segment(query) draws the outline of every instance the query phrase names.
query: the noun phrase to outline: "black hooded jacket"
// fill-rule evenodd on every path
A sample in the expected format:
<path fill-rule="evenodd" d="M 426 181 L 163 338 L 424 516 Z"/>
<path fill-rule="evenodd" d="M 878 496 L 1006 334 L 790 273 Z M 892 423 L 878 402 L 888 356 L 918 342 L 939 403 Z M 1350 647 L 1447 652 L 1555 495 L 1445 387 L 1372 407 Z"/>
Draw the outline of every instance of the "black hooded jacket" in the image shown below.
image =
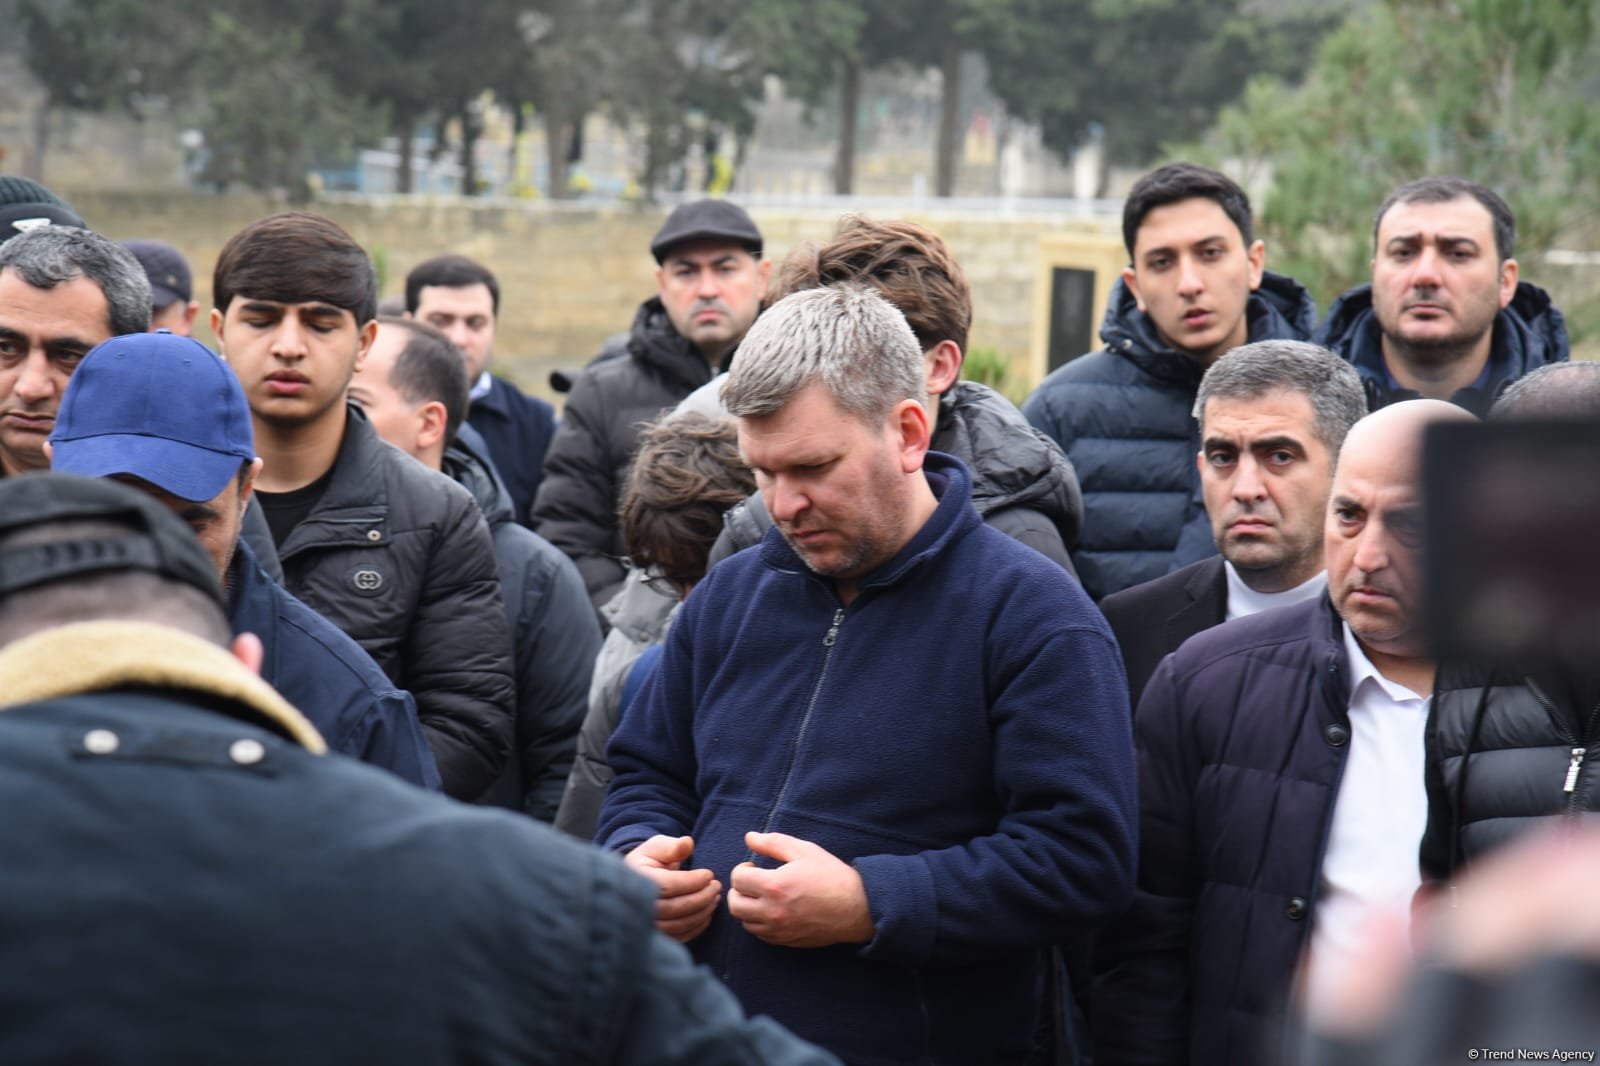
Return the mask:
<path fill-rule="evenodd" d="M 637 445 L 639 426 L 677 403 L 713 377 L 714 369 L 699 350 L 675 331 L 658 296 L 639 306 L 624 355 L 597 358 L 575 380 L 545 461 L 544 476 L 532 512 L 535 530 L 576 562 L 596 611 L 618 591 L 626 572 L 620 558 L 625 554 L 616 513 L 620 488 Z M 734 355 L 730 352 L 721 369 L 726 369 Z"/>
<path fill-rule="evenodd" d="M 1535 828 L 1564 818 L 1593 817 L 1600 804 L 1600 722 L 1600 704 L 1594 703 L 1598 687 L 1593 668 L 1584 682 L 1562 685 L 1471 662 L 1448 662 L 1440 666 L 1425 736 L 1428 819 L 1419 855 L 1425 879 L 1450 879 L 1463 865 Z"/>

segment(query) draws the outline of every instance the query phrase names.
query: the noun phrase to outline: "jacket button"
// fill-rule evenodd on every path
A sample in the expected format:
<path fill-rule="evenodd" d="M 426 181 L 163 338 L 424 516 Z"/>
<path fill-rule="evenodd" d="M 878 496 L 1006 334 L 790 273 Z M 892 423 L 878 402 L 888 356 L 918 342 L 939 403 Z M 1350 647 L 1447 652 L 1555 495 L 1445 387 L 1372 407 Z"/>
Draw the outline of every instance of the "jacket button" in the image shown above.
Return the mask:
<path fill-rule="evenodd" d="M 1285 913 L 1288 918 L 1295 921 L 1301 920 L 1306 916 L 1308 909 L 1307 901 L 1299 896 L 1290 899 L 1285 909 Z"/>
<path fill-rule="evenodd" d="M 1328 726 L 1325 731 L 1325 738 L 1332 747 L 1343 747 L 1349 739 L 1348 729 L 1340 725 L 1334 724 Z"/>
<path fill-rule="evenodd" d="M 238 765 L 247 766 L 260 763 L 266 754 L 265 746 L 259 741 L 252 738 L 242 738 L 231 743 L 228 754 L 230 758 Z"/>
<path fill-rule="evenodd" d="M 82 741 L 85 750 L 91 754 L 100 755 L 108 755 L 113 753 L 120 747 L 120 740 L 116 733 L 106 729 L 94 729 L 85 734 Z"/>
<path fill-rule="evenodd" d="M 369 541 L 374 542 L 381 540 L 382 535 L 379 530 L 373 529 L 375 530 L 369 530 L 366 535 Z"/>

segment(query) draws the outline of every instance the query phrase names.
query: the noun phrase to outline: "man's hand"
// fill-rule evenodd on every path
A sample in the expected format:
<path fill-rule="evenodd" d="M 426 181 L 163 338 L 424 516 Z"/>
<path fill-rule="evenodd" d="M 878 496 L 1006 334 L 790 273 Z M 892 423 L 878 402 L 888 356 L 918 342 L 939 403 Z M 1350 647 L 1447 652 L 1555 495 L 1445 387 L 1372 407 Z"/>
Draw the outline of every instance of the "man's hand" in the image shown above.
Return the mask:
<path fill-rule="evenodd" d="M 674 838 L 656 834 L 625 855 L 625 864 L 657 883 L 660 894 L 656 907 L 656 927 L 663 934 L 677 941 L 686 942 L 699 935 L 708 925 L 720 900 L 722 888 L 709 869 L 681 870 L 680 865 L 693 852 L 694 840 L 688 836 Z"/>
<path fill-rule="evenodd" d="M 776 869 L 762 869 L 747 861 L 732 870 L 728 912 L 751 934 L 768 943 L 790 947 L 823 947 L 838 943 L 864 943 L 872 938 L 874 929 L 863 884 L 855 869 L 815 843 L 779 833 L 746 833 L 749 850 L 785 863 Z"/>

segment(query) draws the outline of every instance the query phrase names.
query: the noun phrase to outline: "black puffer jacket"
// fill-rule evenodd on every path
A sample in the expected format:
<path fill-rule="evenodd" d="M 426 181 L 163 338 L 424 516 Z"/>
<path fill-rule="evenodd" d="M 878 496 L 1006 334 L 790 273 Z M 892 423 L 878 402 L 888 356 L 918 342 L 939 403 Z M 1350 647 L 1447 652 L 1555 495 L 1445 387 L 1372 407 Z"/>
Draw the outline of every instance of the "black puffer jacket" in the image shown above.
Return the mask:
<path fill-rule="evenodd" d="M 516 686 L 515 740 L 512 757 L 496 784 L 478 801 L 521 811 L 544 822 L 553 821 L 573 763 L 577 732 L 585 714 L 592 669 L 601 645 L 600 629 L 574 565 L 557 548 L 515 521 L 511 494 L 490 464 L 467 437 L 471 427 L 463 427 L 463 436 L 448 449 L 443 460 L 443 471 L 472 494 L 489 523 L 511 633 Z"/>
<path fill-rule="evenodd" d="M 544 478 L 533 508 L 534 528 L 576 562 L 596 611 L 619 590 L 624 575 L 622 543 L 616 513 L 620 488 L 637 445 L 639 423 L 653 419 L 712 378 L 714 370 L 700 351 L 675 331 L 659 298 L 651 298 L 638 308 L 625 357 L 600 358 L 591 363 L 574 382 L 544 465 Z M 724 370 L 733 357 L 731 352 L 722 365 Z"/>
<path fill-rule="evenodd" d="M 1062 447 L 1077 473 L 1084 496 L 1083 534 L 1072 556 L 1081 580 L 1094 599 L 1146 581 L 1216 553 L 1200 496 L 1195 461 L 1200 445 L 1191 411 L 1204 367 L 1168 347 L 1120 280 L 1113 290 L 1100 334 L 1107 348 L 1077 358 L 1049 374 L 1021 408 L 1028 421 Z M 1248 340 L 1306 339 L 1315 325 L 1316 309 L 1306 289 L 1290 278 L 1268 272 L 1247 305 Z"/>
<path fill-rule="evenodd" d="M 1570 359 L 1570 344 L 1563 316 L 1543 289 L 1520 281 L 1511 303 L 1496 315 L 1488 365 L 1489 376 L 1483 388 L 1463 388 L 1451 398 L 1454 403 L 1482 416 L 1506 385 L 1540 366 Z M 1417 397 L 1417 393 L 1392 384 L 1382 355 L 1381 331 L 1372 308 L 1371 285 L 1354 287 L 1334 301 L 1316 340 L 1351 363 L 1359 373 L 1367 393 L 1369 410 Z"/>
<path fill-rule="evenodd" d="M 379 439 L 362 410 L 352 404 L 330 483 L 312 513 L 292 530 L 279 549 L 287 589 L 359 642 L 397 685 L 412 692 L 447 794 L 467 800 L 481 795 L 499 775 L 510 751 L 514 694 L 510 643 L 490 533 L 469 492 Z"/>
<path fill-rule="evenodd" d="M 1073 573 L 1070 549 L 1076 544 L 1083 517 L 1083 502 L 1072 465 L 1053 442 L 1029 425 L 1012 403 L 988 386 L 960 380 L 941 397 L 938 422 L 930 449 L 960 458 L 973 474 L 972 503 L 986 524 L 1031 547 Z M 713 564 L 741 549 L 757 544 L 772 521 L 759 492 L 727 513 L 724 530 L 709 558 Z"/>
<path fill-rule="evenodd" d="M 1600 763 L 1600 706 L 1580 707 L 1572 694 L 1544 688 L 1531 678 L 1474 664 L 1447 663 L 1440 667 L 1426 731 L 1426 781 L 1430 808 L 1420 856 L 1425 879 L 1438 880 L 1452 877 L 1459 867 L 1539 824 L 1600 810 Z"/>

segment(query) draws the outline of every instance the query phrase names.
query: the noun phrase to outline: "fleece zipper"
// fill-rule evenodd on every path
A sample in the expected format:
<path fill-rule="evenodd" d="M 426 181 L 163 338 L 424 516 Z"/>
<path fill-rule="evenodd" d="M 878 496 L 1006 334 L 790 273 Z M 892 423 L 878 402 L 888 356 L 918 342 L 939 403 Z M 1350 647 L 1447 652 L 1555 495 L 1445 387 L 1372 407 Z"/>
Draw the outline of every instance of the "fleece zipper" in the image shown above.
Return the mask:
<path fill-rule="evenodd" d="M 804 712 L 793 739 L 782 783 L 771 808 L 768 812 L 761 831 L 765 833 L 770 831 L 774 819 L 781 808 L 791 783 L 803 742 L 816 704 L 826 680 L 831 660 L 845 614 L 844 607 L 835 609 L 830 625 L 822 639 L 823 660 Z"/>

